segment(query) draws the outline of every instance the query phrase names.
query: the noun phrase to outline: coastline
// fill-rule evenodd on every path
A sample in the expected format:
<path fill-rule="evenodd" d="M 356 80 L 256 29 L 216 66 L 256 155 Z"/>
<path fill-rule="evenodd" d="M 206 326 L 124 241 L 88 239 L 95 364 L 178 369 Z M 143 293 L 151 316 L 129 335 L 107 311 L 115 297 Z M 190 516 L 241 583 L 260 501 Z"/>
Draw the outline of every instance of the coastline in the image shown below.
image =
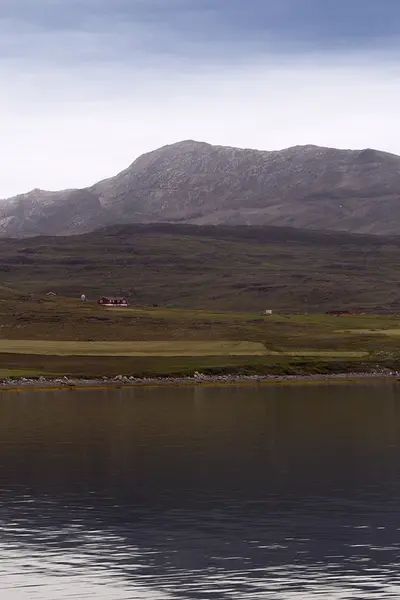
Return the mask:
<path fill-rule="evenodd" d="M 111 389 L 149 387 L 205 386 L 208 386 L 280 384 L 319 383 L 353 383 L 369 381 L 382 382 L 400 382 L 400 372 L 386 369 L 366 372 L 295 375 L 208 375 L 197 373 L 191 376 L 181 377 L 138 377 L 130 376 L 74 378 L 65 376 L 61 377 L 13 378 L 0 380 L 0 392 L 17 391 L 51 391 L 74 390 Z"/>

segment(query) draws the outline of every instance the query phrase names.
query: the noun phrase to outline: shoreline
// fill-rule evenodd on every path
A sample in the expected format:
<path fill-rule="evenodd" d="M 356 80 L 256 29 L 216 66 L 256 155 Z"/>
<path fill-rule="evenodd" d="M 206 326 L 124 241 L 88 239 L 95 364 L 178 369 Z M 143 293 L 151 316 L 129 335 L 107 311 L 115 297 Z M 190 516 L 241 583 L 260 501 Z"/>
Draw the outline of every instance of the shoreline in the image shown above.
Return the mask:
<path fill-rule="evenodd" d="M 198 372 L 191 376 L 177 377 L 138 377 L 130 376 L 76 378 L 64 376 L 65 377 L 9 378 L 0 380 L 0 392 L 15 391 L 46 391 L 112 389 L 150 387 L 212 386 L 243 385 L 317 383 L 353 383 L 369 381 L 384 382 L 400 382 L 400 372 L 384 370 L 365 372 L 294 375 L 205 375 Z"/>

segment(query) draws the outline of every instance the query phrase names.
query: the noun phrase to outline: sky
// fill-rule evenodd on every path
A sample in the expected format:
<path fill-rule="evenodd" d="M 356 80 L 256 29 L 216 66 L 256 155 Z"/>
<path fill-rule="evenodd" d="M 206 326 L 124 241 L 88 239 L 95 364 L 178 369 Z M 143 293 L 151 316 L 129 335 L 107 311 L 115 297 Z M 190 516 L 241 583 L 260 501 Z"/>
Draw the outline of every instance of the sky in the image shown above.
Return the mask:
<path fill-rule="evenodd" d="M 372 147 L 400 154 L 400 0 L 0 0 L 0 199 L 37 188 L 52 190 L 86 186 L 121 171 L 142 153 L 188 138 L 223 145 L 273 150 L 300 144 L 314 144 L 344 148 Z"/>

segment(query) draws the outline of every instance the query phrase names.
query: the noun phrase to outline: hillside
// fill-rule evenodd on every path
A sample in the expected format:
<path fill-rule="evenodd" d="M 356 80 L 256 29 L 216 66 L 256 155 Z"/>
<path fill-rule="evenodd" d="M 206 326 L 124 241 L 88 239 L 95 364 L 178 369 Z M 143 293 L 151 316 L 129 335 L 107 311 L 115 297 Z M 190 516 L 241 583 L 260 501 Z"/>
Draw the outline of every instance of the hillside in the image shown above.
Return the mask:
<path fill-rule="evenodd" d="M 167 222 L 203 225 L 269 225 L 378 234 L 400 234 L 400 157 L 375 150 L 341 150 L 311 146 L 300 146 L 272 152 L 216 146 L 193 141 L 186 141 L 164 147 L 139 157 L 132 165 L 119 174 L 85 189 L 50 192 L 37 190 L 0 202 L 0 236 L 65 235 L 83 233 L 114 224 Z"/>
<path fill-rule="evenodd" d="M 400 262 L 400 238 L 270 227 L 245 227 L 173 225 L 165 224 L 116 226 L 80 236 L 44 237 L 0 240 L 0 286 L 9 296 L 14 289 L 23 294 L 38 294 L 43 296 L 51 290 L 60 296 L 79 297 L 83 291 L 92 301 L 103 295 L 127 295 L 133 305 L 243 311 L 284 310 L 311 312 L 350 308 L 371 311 L 400 311 L 400 286 L 398 282 L 398 266 Z"/>

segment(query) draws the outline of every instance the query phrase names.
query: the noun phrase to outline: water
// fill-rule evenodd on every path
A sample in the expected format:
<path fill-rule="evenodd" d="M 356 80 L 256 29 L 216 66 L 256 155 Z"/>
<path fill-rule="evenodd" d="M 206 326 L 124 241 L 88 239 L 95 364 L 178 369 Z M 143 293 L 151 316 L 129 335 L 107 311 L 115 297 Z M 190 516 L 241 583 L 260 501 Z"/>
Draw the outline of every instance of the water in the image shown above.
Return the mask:
<path fill-rule="evenodd" d="M 0 600 L 44 600 L 198 599 L 379 599 L 400 598 L 400 385 L 357 385 L 119 390 L 91 392 L 51 392 L 1 393 L 0 398 Z"/>

